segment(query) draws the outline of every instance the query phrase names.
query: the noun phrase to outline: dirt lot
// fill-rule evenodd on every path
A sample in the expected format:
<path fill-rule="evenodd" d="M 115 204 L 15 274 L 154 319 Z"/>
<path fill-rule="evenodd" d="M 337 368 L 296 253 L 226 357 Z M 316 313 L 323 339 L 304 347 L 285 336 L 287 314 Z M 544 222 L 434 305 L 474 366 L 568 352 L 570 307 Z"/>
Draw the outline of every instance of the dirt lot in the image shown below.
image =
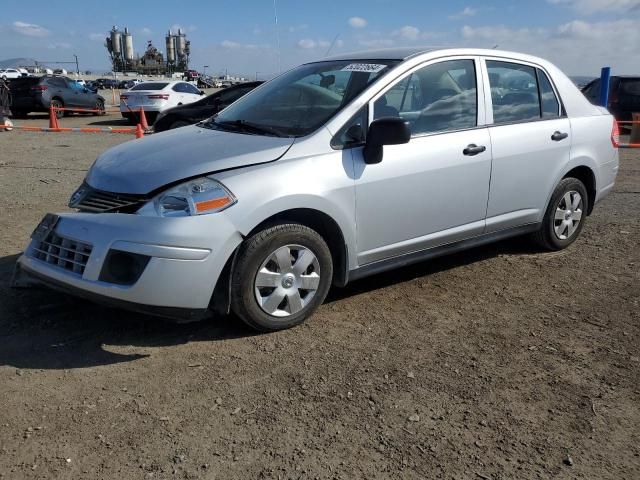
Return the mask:
<path fill-rule="evenodd" d="M 105 308 L 45 290 L 9 290 L 12 267 L 34 226 L 46 211 L 64 210 L 67 198 L 99 152 L 131 137 L 112 135 L 11 133 L 0 133 L 0 311 L 0 478 L 71 478 L 342 479 L 448 478 L 463 479 L 551 478 L 640 479 L 640 248 L 640 154 L 624 152 L 617 189 L 590 216 L 580 239 L 569 249 L 558 254 L 539 253 L 523 240 L 509 241 L 367 279 L 331 293 L 330 299 L 306 325 L 276 334 L 256 335 L 234 319 L 175 326 L 157 319 Z M 113 122 L 114 118 L 64 118 L 63 125 Z"/>

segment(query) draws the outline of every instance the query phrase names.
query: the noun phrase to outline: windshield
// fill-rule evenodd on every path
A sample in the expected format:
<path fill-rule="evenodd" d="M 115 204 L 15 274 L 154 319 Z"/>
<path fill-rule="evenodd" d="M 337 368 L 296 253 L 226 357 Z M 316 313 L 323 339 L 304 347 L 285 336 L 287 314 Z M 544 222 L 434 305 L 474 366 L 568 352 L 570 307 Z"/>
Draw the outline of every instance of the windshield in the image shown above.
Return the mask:
<path fill-rule="evenodd" d="M 284 136 L 304 136 L 314 131 L 325 123 L 376 79 L 398 63 L 397 61 L 352 61 L 321 62 L 303 65 L 284 74 L 238 100 L 218 115 L 201 125 L 210 128 L 230 129 L 247 133 Z"/>
<path fill-rule="evenodd" d="M 148 82 L 144 83 L 140 83 L 130 89 L 132 90 L 161 90 L 166 87 L 169 83 L 155 82 Z"/>

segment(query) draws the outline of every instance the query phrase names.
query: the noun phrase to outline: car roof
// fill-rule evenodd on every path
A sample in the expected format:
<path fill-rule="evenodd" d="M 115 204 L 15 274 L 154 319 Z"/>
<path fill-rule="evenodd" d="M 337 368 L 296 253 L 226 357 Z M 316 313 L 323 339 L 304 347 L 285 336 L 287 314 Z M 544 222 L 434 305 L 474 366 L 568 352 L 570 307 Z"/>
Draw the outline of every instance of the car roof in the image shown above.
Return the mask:
<path fill-rule="evenodd" d="M 494 49 L 488 49 L 434 46 L 418 46 L 414 47 L 386 48 L 381 49 L 357 51 L 333 56 L 322 59 L 321 61 L 348 60 L 389 60 L 404 61 L 423 55 L 428 58 L 436 58 L 440 56 L 469 55 L 472 56 L 479 56 L 502 57 L 506 59 L 510 59 L 536 63 L 545 62 L 543 59 L 526 54 L 510 51 Z"/>

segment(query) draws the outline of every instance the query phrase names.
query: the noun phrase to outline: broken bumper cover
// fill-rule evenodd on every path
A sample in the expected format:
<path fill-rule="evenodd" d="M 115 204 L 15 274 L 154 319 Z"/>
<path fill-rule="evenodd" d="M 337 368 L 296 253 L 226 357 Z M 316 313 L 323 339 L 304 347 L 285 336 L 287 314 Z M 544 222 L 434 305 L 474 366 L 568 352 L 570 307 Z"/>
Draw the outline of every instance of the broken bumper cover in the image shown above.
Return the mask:
<path fill-rule="evenodd" d="M 17 263 L 16 284 L 25 276 L 52 287 L 100 303 L 167 317 L 185 319 L 198 319 L 207 314 L 214 288 L 227 260 L 243 239 L 224 215 L 206 215 L 197 217 L 165 218 L 146 217 L 128 214 L 94 214 L 72 213 L 61 215 L 55 227 L 56 240 L 60 247 L 48 247 L 43 255 L 41 240 L 34 237 Z M 103 274 L 113 251 L 149 257 L 131 284 L 118 284 Z M 87 244 L 92 249 L 86 259 L 67 252 L 65 245 Z M 73 267 L 80 257 L 84 265 L 81 270 Z"/>

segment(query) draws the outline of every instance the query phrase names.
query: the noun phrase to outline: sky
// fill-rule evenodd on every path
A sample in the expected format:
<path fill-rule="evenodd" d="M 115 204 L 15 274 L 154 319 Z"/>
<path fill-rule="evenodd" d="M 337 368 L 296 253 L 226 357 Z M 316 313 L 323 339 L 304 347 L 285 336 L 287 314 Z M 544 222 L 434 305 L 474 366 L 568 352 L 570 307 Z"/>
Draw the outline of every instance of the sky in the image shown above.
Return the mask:
<path fill-rule="evenodd" d="M 429 46 L 458 46 L 506 49 L 538 55 L 553 62 L 570 75 L 598 76 L 601 66 L 611 66 L 614 74 L 640 74 L 640 0 L 487 0 L 479 2 L 464 0 L 433 1 L 427 0 L 325 0 L 321 2 L 302 0 L 275 0 L 264 0 L 169 1 L 163 0 L 53 2 L 49 0 L 2 0 L 0 7 L 0 60 L 17 57 L 32 58 L 39 61 L 71 61 L 78 55 L 81 70 L 100 72 L 110 70 L 104 40 L 112 25 L 132 31 L 135 51 L 143 54 L 148 39 L 164 52 L 164 37 L 169 29 L 183 28 L 191 42 L 191 68 L 201 71 L 206 64 L 208 73 L 221 73 L 266 78 L 304 62 L 322 59 L 325 55 L 375 48 L 422 45 Z"/>

